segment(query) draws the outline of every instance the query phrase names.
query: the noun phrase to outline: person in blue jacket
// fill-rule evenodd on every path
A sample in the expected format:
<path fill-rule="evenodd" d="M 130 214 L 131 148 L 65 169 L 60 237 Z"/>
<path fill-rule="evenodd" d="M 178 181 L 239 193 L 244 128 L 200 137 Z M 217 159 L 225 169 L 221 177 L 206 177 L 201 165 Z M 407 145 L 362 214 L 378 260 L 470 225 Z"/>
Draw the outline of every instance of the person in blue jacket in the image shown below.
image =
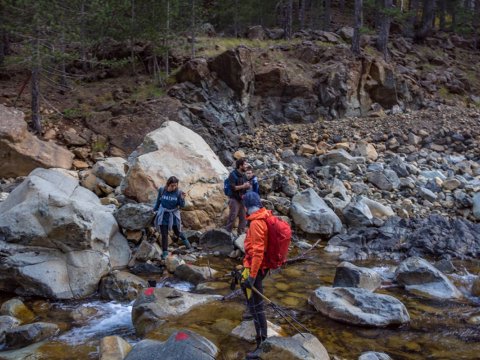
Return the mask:
<path fill-rule="evenodd" d="M 180 208 L 185 207 L 185 198 L 186 194 L 178 188 L 179 181 L 174 175 L 168 179 L 165 187 L 160 187 L 155 205 L 153 209 L 156 213 L 154 224 L 156 228 L 160 230 L 162 242 L 162 258 L 165 259 L 168 255 L 168 234 L 169 230 L 173 230 L 176 237 L 181 239 L 187 248 L 192 248 L 189 242 L 181 231 L 181 223 Z"/>
<path fill-rule="evenodd" d="M 248 166 L 246 170 L 245 174 L 249 183 L 251 184 L 251 188 L 246 192 L 251 191 L 252 191 L 258 194 L 259 196 L 259 184 L 257 176 L 254 174 L 253 169 L 251 166 Z"/>

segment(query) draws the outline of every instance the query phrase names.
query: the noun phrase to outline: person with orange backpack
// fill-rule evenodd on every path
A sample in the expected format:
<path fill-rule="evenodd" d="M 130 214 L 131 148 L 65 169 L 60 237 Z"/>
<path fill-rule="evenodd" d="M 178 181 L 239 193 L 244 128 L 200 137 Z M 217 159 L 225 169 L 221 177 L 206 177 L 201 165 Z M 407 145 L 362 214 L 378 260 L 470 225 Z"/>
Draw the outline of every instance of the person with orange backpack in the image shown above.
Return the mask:
<path fill-rule="evenodd" d="M 263 207 L 259 195 L 255 192 L 247 192 L 242 199 L 248 216 L 247 219 L 250 223 L 244 243 L 245 255 L 243 262 L 244 269 L 242 273 L 243 282 L 242 286 L 246 295 L 248 308 L 253 318 L 256 334 L 256 346 L 255 350 L 247 354 L 246 359 L 257 359 L 260 351 L 260 346 L 267 337 L 267 324 L 263 300 L 263 280 L 270 269 L 276 269 L 285 263 L 291 238 L 291 230 L 288 224 L 274 216 L 271 211 Z"/>

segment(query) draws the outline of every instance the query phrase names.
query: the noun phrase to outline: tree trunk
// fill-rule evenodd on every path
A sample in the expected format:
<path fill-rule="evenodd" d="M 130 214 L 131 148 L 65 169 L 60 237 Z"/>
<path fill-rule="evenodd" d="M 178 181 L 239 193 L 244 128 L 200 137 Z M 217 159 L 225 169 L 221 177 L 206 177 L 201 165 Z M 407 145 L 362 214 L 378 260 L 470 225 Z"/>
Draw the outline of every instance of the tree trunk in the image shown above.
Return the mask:
<path fill-rule="evenodd" d="M 135 59 L 134 46 L 135 26 L 135 0 L 131 0 L 131 21 L 130 36 L 131 58 L 132 68 L 133 74 L 136 74 Z"/>
<path fill-rule="evenodd" d="M 85 72 L 87 72 L 88 68 L 87 60 L 86 45 L 85 41 L 86 37 L 86 19 L 85 6 L 86 0 L 85 0 L 81 2 L 80 21 L 80 46 L 82 69 Z"/>
<path fill-rule="evenodd" d="M 415 29 L 417 22 L 417 14 L 419 6 L 419 0 L 410 0 L 409 3 L 409 11 L 410 15 L 407 21 L 407 24 L 404 33 L 405 36 L 409 37 L 413 37 L 415 33 Z"/>
<path fill-rule="evenodd" d="M 352 52 L 357 56 L 361 55 L 360 54 L 360 31 L 362 19 L 362 0 L 355 0 L 354 9 L 354 33 L 352 41 Z"/>
<path fill-rule="evenodd" d="M 299 11 L 300 29 L 303 30 L 305 29 L 305 9 L 306 1 L 304 0 L 299 0 Z"/>
<path fill-rule="evenodd" d="M 292 34 L 292 30 L 293 10 L 293 0 L 288 0 L 287 9 L 287 15 L 286 38 L 289 39 L 291 38 Z"/>
<path fill-rule="evenodd" d="M 428 36 L 429 36 L 432 30 L 434 18 L 435 18 L 435 0 L 425 0 L 424 2 L 422 18 L 422 23 L 420 28 L 415 37 L 416 37 L 417 41 L 422 41 Z"/>
<path fill-rule="evenodd" d="M 195 58 L 195 40 L 195 0 L 191 0 L 191 44 L 191 52 L 192 58 Z"/>
<path fill-rule="evenodd" d="M 330 30 L 331 18 L 331 0 L 324 0 L 324 15 L 323 28 L 325 31 L 329 31 Z"/>
<path fill-rule="evenodd" d="M 341 12 L 343 13 L 345 10 L 345 0 L 340 0 L 339 3 L 339 7 Z"/>
<path fill-rule="evenodd" d="M 234 3 L 234 37 L 237 38 L 238 38 L 239 33 L 238 28 L 238 14 L 239 10 L 238 5 L 238 0 L 235 0 Z"/>
<path fill-rule="evenodd" d="M 473 21 L 472 26 L 473 24 L 474 38 L 474 49 L 478 49 L 478 41 L 480 29 L 480 0 L 475 0 L 474 7 L 474 12 Z"/>
<path fill-rule="evenodd" d="M 388 40 L 391 20 L 391 16 L 387 13 L 392 7 L 392 0 L 383 0 L 383 6 L 380 12 L 381 19 L 380 24 L 379 33 L 377 41 L 377 48 L 383 55 L 386 61 L 388 57 Z"/>
<path fill-rule="evenodd" d="M 446 29 L 446 22 L 445 18 L 446 12 L 446 1 L 448 0 L 439 0 L 439 27 L 441 31 L 445 31 Z"/>
<path fill-rule="evenodd" d="M 35 130 L 40 136 L 42 133 L 41 119 L 40 110 L 39 99 L 40 95 L 39 84 L 39 69 L 38 64 L 34 64 L 31 73 L 32 73 L 31 80 L 31 100 L 32 122 Z"/>
<path fill-rule="evenodd" d="M 170 0 L 167 0 L 167 2 L 166 7 L 167 5 L 166 14 L 166 44 L 165 49 L 166 47 L 165 62 L 165 72 L 167 79 L 169 76 L 170 71 L 169 60 L 169 55 L 170 25 Z"/>

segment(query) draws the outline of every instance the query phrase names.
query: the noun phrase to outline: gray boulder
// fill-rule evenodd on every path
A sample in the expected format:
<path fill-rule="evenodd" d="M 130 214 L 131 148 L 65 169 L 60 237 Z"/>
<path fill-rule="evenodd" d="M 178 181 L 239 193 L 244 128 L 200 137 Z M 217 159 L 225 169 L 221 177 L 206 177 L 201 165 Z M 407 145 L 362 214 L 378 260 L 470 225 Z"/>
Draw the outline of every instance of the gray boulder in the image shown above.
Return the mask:
<path fill-rule="evenodd" d="M 255 342 L 256 332 L 254 323 L 253 319 L 249 321 L 244 321 L 239 325 L 232 330 L 232 335 L 247 341 L 250 342 Z M 279 332 L 282 330 L 280 326 L 274 324 L 267 320 L 267 337 L 276 336 L 280 336 Z"/>
<path fill-rule="evenodd" d="M 400 181 L 396 173 L 392 170 L 387 169 L 383 171 L 376 171 L 368 173 L 367 176 L 368 181 L 374 185 L 378 188 L 382 190 L 390 191 L 396 189 L 400 186 Z"/>
<path fill-rule="evenodd" d="M 476 218 L 474 219 L 480 220 L 480 192 L 478 193 L 476 193 L 473 197 L 473 216 Z"/>
<path fill-rule="evenodd" d="M 358 359 L 359 360 L 392 360 L 392 358 L 388 355 L 384 353 L 369 351 L 370 352 L 365 352 L 360 355 Z"/>
<path fill-rule="evenodd" d="M 101 161 L 97 162 L 92 169 L 93 173 L 99 178 L 105 181 L 105 183 L 113 187 L 119 186 L 125 177 L 125 168 L 126 160 L 120 157 L 111 157 Z"/>
<path fill-rule="evenodd" d="M 99 360 L 123 360 L 131 350 L 132 346 L 122 338 L 118 336 L 108 336 L 101 339 L 100 345 L 100 356 Z"/>
<path fill-rule="evenodd" d="M 29 324 L 11 328 L 5 332 L 5 343 L 6 347 L 11 349 L 23 347 L 31 344 L 37 342 L 47 339 L 58 334 L 60 330 L 56 324 L 41 322 L 37 322 L 35 323 Z"/>
<path fill-rule="evenodd" d="M 410 257 L 402 262 L 398 267 L 395 274 L 395 278 L 398 283 L 404 286 L 406 290 L 413 293 L 424 297 L 440 299 L 458 299 L 462 297 L 461 293 L 449 279 L 439 270 L 425 260 L 419 257 Z"/>
<path fill-rule="evenodd" d="M 345 223 L 350 227 L 358 227 L 369 226 L 373 224 L 373 217 L 372 213 L 370 209 L 366 203 L 362 201 L 356 201 L 351 203 L 343 209 L 343 214 Z"/>
<path fill-rule="evenodd" d="M 21 300 L 17 298 L 13 298 L 3 303 L 0 309 L 0 315 L 6 315 L 11 316 L 18 319 L 22 323 L 27 323 L 31 322 L 35 319 L 35 315 Z"/>
<path fill-rule="evenodd" d="M 396 325 L 400 325 L 410 322 L 410 317 L 408 311 L 402 303 L 394 297 L 387 295 L 373 293 L 366 289 L 345 287 L 341 288 L 319 287 L 314 292 L 309 298 L 309 303 L 314 306 L 316 310 L 329 318 L 350 324 L 357 325 L 381 327 Z"/>
<path fill-rule="evenodd" d="M 132 230 L 141 230 L 147 227 L 151 224 L 154 217 L 154 213 L 151 207 L 147 205 L 143 204 L 134 204 L 130 203 L 132 204 L 127 204 L 119 208 L 114 214 L 116 219 L 118 223 L 123 229 Z"/>
<path fill-rule="evenodd" d="M 205 250 L 213 252 L 218 252 L 222 255 L 227 256 L 233 249 L 232 237 L 230 233 L 224 229 L 213 229 L 207 231 L 200 237 L 199 241 L 199 245 Z"/>
<path fill-rule="evenodd" d="M 214 277 L 217 271 L 211 268 L 206 266 L 202 267 L 188 264 L 182 264 L 175 269 L 175 273 L 174 275 L 178 278 L 182 280 L 187 281 L 196 285 L 201 282 L 205 281 Z"/>
<path fill-rule="evenodd" d="M 360 160 L 357 158 L 353 157 L 343 149 L 334 150 L 327 153 L 323 155 L 319 156 L 318 160 L 323 166 L 330 165 L 343 164 L 349 166 L 355 164 Z"/>
<path fill-rule="evenodd" d="M 290 210 L 294 223 L 303 231 L 307 233 L 325 235 L 330 237 L 342 230 L 342 223 L 338 217 L 317 194 L 312 188 L 311 188 L 295 195 L 292 200 L 292 205 Z"/>
<path fill-rule="evenodd" d="M 337 266 L 334 280 L 333 287 L 347 287 L 362 288 L 373 291 L 377 290 L 381 285 L 381 277 L 376 271 L 366 268 L 358 267 L 348 262 L 342 262 Z"/>
<path fill-rule="evenodd" d="M 189 330 L 179 330 L 171 335 L 166 342 L 162 342 L 148 339 L 140 342 L 134 346 L 125 359 L 126 360 L 155 360 L 159 359 L 166 360 L 210 360 L 215 359 L 218 353 L 218 348 L 209 340 Z"/>
<path fill-rule="evenodd" d="M 4 343 L 5 339 L 5 332 L 15 327 L 20 325 L 20 320 L 14 317 L 6 315 L 1 315 L 0 318 L 0 346 Z"/>
<path fill-rule="evenodd" d="M 111 209 L 102 205 L 95 194 L 79 185 L 78 180 L 70 176 L 54 170 L 36 169 L 12 192 L 6 201 L 0 203 L 0 290 L 12 292 L 22 295 L 34 295 L 58 299 L 83 298 L 95 292 L 101 277 L 107 274 L 111 267 L 121 267 L 127 265 L 130 254 L 126 239 L 121 235 Z"/>
<path fill-rule="evenodd" d="M 102 298 L 107 300 L 128 301 L 132 301 L 137 298 L 141 290 L 148 287 L 147 282 L 141 278 L 128 272 L 115 270 L 111 273 L 102 279 L 99 286 L 99 291 Z"/>
<path fill-rule="evenodd" d="M 297 334 L 292 337 L 269 337 L 261 346 L 260 359 L 272 359 L 307 360 L 329 360 L 330 358 L 327 351 L 323 345 L 314 335 L 307 333 L 300 334 Z"/>
<path fill-rule="evenodd" d="M 149 288 L 142 291 L 134 303 L 132 310 L 132 321 L 138 335 L 143 336 L 165 322 L 167 317 L 174 316 L 178 316 L 187 313 L 193 308 L 221 298 L 220 296 L 194 294 L 170 288 Z"/>
<path fill-rule="evenodd" d="M 329 203 L 333 209 L 337 210 L 341 210 L 345 208 L 349 204 L 351 200 L 351 196 L 349 196 L 345 187 L 342 181 L 336 178 L 335 178 L 332 185 L 331 189 L 331 193 L 325 196 L 325 201 Z"/>

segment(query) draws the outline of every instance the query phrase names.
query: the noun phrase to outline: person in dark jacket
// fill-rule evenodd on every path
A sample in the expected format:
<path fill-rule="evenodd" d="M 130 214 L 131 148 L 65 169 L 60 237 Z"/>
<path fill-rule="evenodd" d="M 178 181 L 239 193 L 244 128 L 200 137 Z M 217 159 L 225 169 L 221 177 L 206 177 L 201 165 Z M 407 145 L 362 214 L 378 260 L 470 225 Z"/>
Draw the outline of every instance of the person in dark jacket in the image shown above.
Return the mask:
<path fill-rule="evenodd" d="M 186 194 L 178 189 L 179 180 L 174 175 L 168 179 L 165 187 L 160 187 L 158 193 L 156 202 L 153 210 L 157 212 L 154 222 L 155 227 L 160 230 L 162 241 L 162 258 L 165 259 L 168 255 L 168 234 L 169 230 L 173 230 L 176 237 L 181 239 L 186 247 L 190 248 L 191 246 L 189 242 L 181 231 L 181 223 L 180 208 L 185 207 L 185 198 Z"/>
<path fill-rule="evenodd" d="M 229 214 L 226 227 L 224 228 L 231 233 L 233 228 L 234 223 L 237 217 L 239 218 L 238 231 L 238 235 L 245 233 L 246 223 L 246 215 L 245 208 L 242 202 L 242 197 L 251 187 L 251 185 L 246 178 L 245 174 L 248 164 L 245 159 L 240 159 L 236 161 L 236 169 L 231 172 L 228 178 L 232 192 L 232 194 L 229 198 Z"/>
<path fill-rule="evenodd" d="M 245 174 L 249 183 L 251 184 L 251 189 L 248 191 L 252 191 L 258 194 L 259 194 L 259 184 L 257 176 L 254 174 L 253 169 L 251 166 L 248 166 Z"/>

